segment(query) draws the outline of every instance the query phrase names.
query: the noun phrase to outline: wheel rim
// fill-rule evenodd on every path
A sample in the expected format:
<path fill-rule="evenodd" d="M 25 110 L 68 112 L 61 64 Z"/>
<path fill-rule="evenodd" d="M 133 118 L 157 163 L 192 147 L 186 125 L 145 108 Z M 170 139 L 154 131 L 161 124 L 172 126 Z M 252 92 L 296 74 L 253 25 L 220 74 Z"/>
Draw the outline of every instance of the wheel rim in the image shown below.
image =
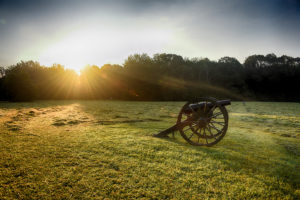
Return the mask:
<path fill-rule="evenodd" d="M 228 113 L 225 107 L 218 104 L 216 99 L 212 98 L 198 98 L 197 100 L 188 102 L 183 106 L 178 116 L 177 120 L 177 124 L 188 121 L 187 125 L 183 127 L 179 127 L 179 131 L 183 138 L 189 143 L 193 145 L 202 146 L 211 146 L 219 142 L 225 135 L 227 131 L 228 127 Z M 195 110 L 190 106 L 196 104 L 200 104 L 205 105 L 201 109 Z M 188 112 L 186 111 L 191 110 Z"/>

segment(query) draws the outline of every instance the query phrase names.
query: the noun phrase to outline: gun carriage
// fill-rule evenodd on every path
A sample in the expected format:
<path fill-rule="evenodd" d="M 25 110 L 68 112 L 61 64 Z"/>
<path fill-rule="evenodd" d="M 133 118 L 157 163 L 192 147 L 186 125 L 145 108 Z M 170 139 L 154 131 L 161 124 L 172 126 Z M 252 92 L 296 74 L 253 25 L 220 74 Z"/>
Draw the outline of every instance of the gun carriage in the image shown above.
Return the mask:
<path fill-rule="evenodd" d="M 186 141 L 192 145 L 201 146 L 211 146 L 219 142 L 225 135 L 227 131 L 228 127 L 228 112 L 225 106 L 227 106 L 231 104 L 230 100 L 218 100 L 214 98 L 208 97 L 200 98 L 195 100 L 187 102 L 181 109 L 177 117 L 177 121 L 175 125 L 154 135 L 156 137 L 167 137 L 171 132 L 174 136 L 174 131 L 179 131 L 181 135 Z"/>

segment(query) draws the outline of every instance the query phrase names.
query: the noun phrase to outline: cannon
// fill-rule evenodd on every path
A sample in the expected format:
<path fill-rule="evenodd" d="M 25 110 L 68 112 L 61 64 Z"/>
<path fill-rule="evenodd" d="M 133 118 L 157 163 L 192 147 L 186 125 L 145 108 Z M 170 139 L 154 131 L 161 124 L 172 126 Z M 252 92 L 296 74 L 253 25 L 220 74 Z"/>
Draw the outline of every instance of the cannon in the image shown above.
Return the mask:
<path fill-rule="evenodd" d="M 210 97 L 202 97 L 186 103 L 181 109 L 177 117 L 177 121 L 175 125 L 154 135 L 156 137 L 169 137 L 167 136 L 172 133 L 174 137 L 174 131 L 179 131 L 181 135 L 186 141 L 192 145 L 201 146 L 211 146 L 218 143 L 225 135 L 227 131 L 228 127 L 228 113 L 226 107 L 231 104 L 231 100 L 218 100 L 214 98 Z"/>

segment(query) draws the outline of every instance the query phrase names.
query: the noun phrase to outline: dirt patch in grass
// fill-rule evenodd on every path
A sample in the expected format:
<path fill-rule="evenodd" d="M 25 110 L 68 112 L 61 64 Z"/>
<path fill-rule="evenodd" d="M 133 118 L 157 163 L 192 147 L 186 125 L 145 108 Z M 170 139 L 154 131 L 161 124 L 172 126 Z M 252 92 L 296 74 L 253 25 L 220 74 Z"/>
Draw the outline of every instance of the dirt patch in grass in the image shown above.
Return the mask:
<path fill-rule="evenodd" d="M 63 126 L 67 124 L 63 122 L 62 122 L 55 122 L 51 125 L 58 126 Z"/>
<path fill-rule="evenodd" d="M 148 119 L 144 119 L 130 120 L 120 120 L 116 121 L 108 120 L 100 120 L 96 122 L 96 124 L 105 125 L 112 125 L 116 124 L 129 123 L 133 123 L 148 122 L 162 121 L 163 120 L 149 118 Z"/>
<path fill-rule="evenodd" d="M 8 130 L 10 131 L 17 132 L 15 131 L 20 131 L 24 125 L 25 122 L 29 121 L 29 118 L 32 116 L 28 116 L 21 111 L 18 111 L 16 115 L 14 115 L 7 119 L 10 119 L 4 123 Z"/>
<path fill-rule="evenodd" d="M 27 115 L 31 116 L 35 116 L 36 112 L 32 110 L 28 112 Z"/>
<path fill-rule="evenodd" d="M 73 125 L 77 125 L 81 123 L 89 122 L 89 120 L 84 120 L 72 119 L 66 120 L 68 119 L 57 119 L 57 121 L 56 119 L 52 125 L 57 126 Z M 89 118 L 84 118 L 87 119 Z"/>
<path fill-rule="evenodd" d="M 14 124 L 6 124 L 6 125 L 8 129 L 9 130 L 14 132 L 17 131 L 21 130 L 21 126 Z"/>
<path fill-rule="evenodd" d="M 112 118 L 118 119 L 116 118 L 128 118 L 128 116 L 116 115 Z"/>
<path fill-rule="evenodd" d="M 18 115 L 12 117 L 12 120 L 15 121 L 19 121 L 23 119 L 23 115 L 19 113 L 20 114 L 16 114 Z"/>
<path fill-rule="evenodd" d="M 289 134 L 282 134 L 279 136 L 286 137 L 293 137 Z"/>
<path fill-rule="evenodd" d="M 70 125 L 75 125 L 86 122 L 88 121 L 80 120 L 73 120 L 66 122 Z"/>

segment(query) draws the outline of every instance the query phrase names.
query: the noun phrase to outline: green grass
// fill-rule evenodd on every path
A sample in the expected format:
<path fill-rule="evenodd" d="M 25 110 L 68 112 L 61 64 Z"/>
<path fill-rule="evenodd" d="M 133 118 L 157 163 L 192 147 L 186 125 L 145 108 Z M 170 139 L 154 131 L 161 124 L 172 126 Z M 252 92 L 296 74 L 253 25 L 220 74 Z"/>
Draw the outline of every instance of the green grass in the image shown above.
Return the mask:
<path fill-rule="evenodd" d="M 213 147 L 197 147 L 187 144 L 177 132 L 174 138 L 162 139 L 150 136 L 174 124 L 183 102 L 133 102 L 111 101 L 43 101 L 30 103 L 0 103 L 0 199 L 256 199 L 300 199 L 300 103 L 294 103 L 236 102 L 229 106 L 230 118 L 229 130 L 223 140 Z"/>

